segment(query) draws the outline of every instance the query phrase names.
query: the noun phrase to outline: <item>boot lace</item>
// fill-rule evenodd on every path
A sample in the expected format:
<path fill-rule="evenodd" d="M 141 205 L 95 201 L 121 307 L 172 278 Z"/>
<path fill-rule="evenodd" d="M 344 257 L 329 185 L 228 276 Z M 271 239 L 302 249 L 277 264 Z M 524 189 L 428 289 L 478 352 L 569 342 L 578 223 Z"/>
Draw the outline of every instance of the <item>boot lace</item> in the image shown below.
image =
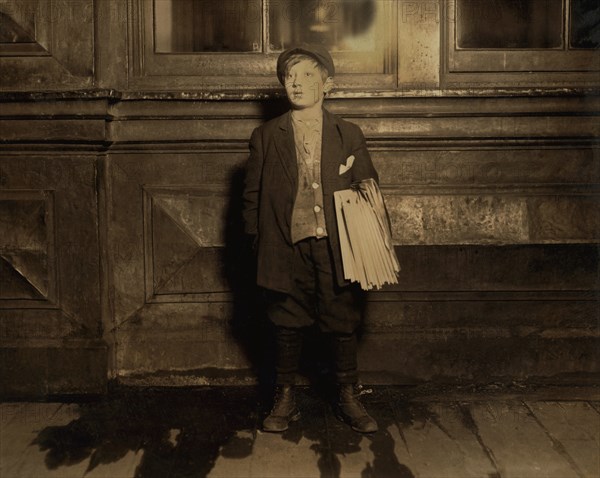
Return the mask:
<path fill-rule="evenodd" d="M 359 397 L 363 395 L 373 394 L 373 390 L 370 388 L 366 388 L 361 384 L 357 384 L 354 388 L 354 396 L 358 398 Z"/>

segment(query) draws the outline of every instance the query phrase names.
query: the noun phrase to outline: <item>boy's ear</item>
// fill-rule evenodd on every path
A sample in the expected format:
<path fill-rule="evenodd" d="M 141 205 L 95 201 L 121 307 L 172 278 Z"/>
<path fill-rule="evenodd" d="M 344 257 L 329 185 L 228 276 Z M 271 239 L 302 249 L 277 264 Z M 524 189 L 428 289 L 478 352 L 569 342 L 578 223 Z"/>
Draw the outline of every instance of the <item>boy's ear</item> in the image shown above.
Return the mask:
<path fill-rule="evenodd" d="M 332 76 L 328 77 L 324 83 L 323 90 L 324 93 L 326 94 L 330 92 L 333 89 L 334 85 L 334 81 Z"/>

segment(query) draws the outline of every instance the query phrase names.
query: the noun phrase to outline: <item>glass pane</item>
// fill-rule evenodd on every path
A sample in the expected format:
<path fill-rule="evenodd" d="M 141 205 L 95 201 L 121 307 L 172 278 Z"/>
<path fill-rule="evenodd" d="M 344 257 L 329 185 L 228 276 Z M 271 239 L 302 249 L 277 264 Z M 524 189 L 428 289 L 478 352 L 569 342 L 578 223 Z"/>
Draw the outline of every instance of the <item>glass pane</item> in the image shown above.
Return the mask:
<path fill-rule="evenodd" d="M 195 52 L 253 52 L 262 51 L 262 9 L 261 0 L 154 0 L 155 51 L 160 53 Z"/>
<path fill-rule="evenodd" d="M 570 37 L 570 43 L 573 48 L 591 48 L 593 49 L 600 48 L 600 3 L 596 0 L 571 0 L 571 14 Z"/>
<path fill-rule="evenodd" d="M 385 30 L 383 3 L 390 0 L 306 0 L 302 1 L 294 0 L 277 0 L 271 2 L 269 6 L 269 50 L 274 51 L 281 51 L 291 46 L 304 42 L 322 44 L 332 51 L 369 52 L 377 51 Z"/>
<path fill-rule="evenodd" d="M 562 0 L 456 0 L 457 9 L 456 14 L 456 24 L 457 44 L 458 48 L 485 49 L 521 49 L 558 48 L 562 47 Z"/>

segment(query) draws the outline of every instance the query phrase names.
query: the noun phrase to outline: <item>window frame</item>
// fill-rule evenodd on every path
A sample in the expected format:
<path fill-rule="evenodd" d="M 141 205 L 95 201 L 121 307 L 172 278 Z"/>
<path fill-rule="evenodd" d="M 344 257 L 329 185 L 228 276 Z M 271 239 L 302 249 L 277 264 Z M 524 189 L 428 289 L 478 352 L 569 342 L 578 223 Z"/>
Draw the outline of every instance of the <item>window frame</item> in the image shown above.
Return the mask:
<path fill-rule="evenodd" d="M 131 60 L 129 66 L 130 86 L 141 88 L 166 89 L 256 90 L 280 88 L 275 72 L 276 63 L 279 52 L 255 52 L 233 53 L 229 52 L 159 53 L 155 52 L 154 28 L 154 0 L 129 0 L 129 52 Z M 383 73 L 335 73 L 336 88 L 353 90 L 384 89 L 394 89 L 398 86 L 397 69 L 398 43 L 396 34 L 398 25 L 397 2 L 383 2 L 389 10 L 384 16 L 388 21 L 384 35 L 388 46 L 384 56 Z M 360 62 L 360 53 L 332 52 L 337 71 L 351 70 L 351 63 Z M 266 47 L 266 21 L 268 1 L 263 0 L 263 51 Z"/>
<path fill-rule="evenodd" d="M 547 49 L 531 48 L 489 49 L 457 48 L 457 0 L 443 0 L 442 63 L 442 84 L 448 87 L 468 87 L 472 85 L 481 86 L 539 86 L 568 85 L 579 87 L 596 84 L 600 67 L 600 50 L 569 49 L 569 24 L 570 0 L 562 0 L 562 47 Z"/>

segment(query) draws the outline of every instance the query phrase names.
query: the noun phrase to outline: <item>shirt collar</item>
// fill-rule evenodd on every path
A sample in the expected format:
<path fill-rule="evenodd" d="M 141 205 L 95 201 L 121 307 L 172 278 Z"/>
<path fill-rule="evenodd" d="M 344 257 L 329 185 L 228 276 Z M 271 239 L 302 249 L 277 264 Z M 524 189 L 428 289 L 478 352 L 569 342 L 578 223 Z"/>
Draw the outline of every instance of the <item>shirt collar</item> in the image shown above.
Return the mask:
<path fill-rule="evenodd" d="M 311 125 L 321 123 L 323 120 L 323 114 L 322 109 L 321 111 L 313 116 L 311 116 L 304 118 L 299 118 L 297 114 L 293 111 L 292 110 L 291 115 L 292 121 L 302 123 L 307 125 Z"/>

